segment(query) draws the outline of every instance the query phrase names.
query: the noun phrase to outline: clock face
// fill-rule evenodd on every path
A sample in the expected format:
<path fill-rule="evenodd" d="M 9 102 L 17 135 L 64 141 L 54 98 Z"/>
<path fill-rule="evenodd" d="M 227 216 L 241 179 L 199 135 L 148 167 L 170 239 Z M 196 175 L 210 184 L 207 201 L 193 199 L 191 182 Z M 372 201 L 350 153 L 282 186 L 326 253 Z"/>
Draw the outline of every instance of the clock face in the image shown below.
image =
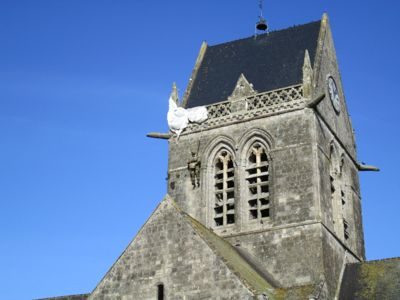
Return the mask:
<path fill-rule="evenodd" d="M 330 99 L 335 110 L 338 115 L 340 112 L 340 99 L 338 89 L 335 81 L 333 77 L 331 76 L 329 76 L 327 80 L 328 90 Z"/>

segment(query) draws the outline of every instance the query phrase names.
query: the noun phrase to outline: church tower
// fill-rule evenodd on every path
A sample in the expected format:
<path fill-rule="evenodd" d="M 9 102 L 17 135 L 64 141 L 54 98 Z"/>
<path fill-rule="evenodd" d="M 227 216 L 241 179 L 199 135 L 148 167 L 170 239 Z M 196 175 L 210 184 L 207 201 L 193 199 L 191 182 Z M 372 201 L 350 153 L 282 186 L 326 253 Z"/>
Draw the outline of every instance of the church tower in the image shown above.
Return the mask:
<path fill-rule="evenodd" d="M 177 89 L 174 84 L 169 102 L 168 121 L 171 133 L 150 133 L 150 137 L 167 139 L 169 144 L 168 193 L 129 245 L 92 292 L 73 299 L 173 299 L 280 300 L 383 299 L 390 294 L 397 295 L 394 278 L 398 278 L 400 260 L 390 260 L 381 263 L 365 262 L 360 193 L 358 171 L 378 169 L 358 163 L 353 131 L 347 109 L 328 18 L 326 14 L 320 21 L 212 46 L 203 43 L 183 99 L 179 103 Z M 369 293 L 370 297 L 358 297 L 361 292 Z M 261 19 L 260 27 L 266 27 L 265 20 Z"/>
<path fill-rule="evenodd" d="M 182 102 L 184 108 L 206 106 L 209 118 L 201 124 L 191 123 L 179 137 L 169 137 L 168 193 L 184 212 L 200 222 L 257 264 L 276 286 L 285 287 L 305 285 L 319 285 L 332 299 L 346 263 L 365 260 L 358 170 L 369 168 L 357 162 L 354 135 L 348 113 L 328 18 L 325 14 L 320 21 L 213 46 L 203 43 Z"/>
<path fill-rule="evenodd" d="M 167 194 L 127 247 L 94 289 L 87 294 L 48 298 L 54 300 L 113 300 L 117 299 L 148 300 L 344 300 L 400 299 L 400 258 L 366 262 L 365 256 L 358 171 L 379 171 L 376 167 L 360 164 L 357 159 L 354 135 L 347 108 L 328 18 L 325 14 L 319 21 L 213 46 L 203 43 L 182 101 L 178 99 L 177 86 L 173 85 L 167 117 L 170 133 L 149 133 L 149 137 L 167 139 L 169 144 Z M 261 14 L 256 29 L 266 29 L 267 25 Z"/>

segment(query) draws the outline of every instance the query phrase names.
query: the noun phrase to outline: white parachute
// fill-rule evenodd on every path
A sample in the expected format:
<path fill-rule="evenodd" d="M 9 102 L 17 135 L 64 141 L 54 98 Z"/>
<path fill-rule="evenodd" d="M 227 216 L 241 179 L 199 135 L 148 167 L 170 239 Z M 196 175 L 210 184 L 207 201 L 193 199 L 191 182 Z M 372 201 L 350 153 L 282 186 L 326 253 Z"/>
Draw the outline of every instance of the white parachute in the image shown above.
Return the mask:
<path fill-rule="evenodd" d="M 198 124 L 202 123 L 207 120 L 208 116 L 208 112 L 206 108 L 207 107 L 201 106 L 197 107 L 195 107 L 187 109 L 189 122 L 197 123 Z"/>
<path fill-rule="evenodd" d="M 195 123 L 199 124 L 207 120 L 208 114 L 206 107 L 202 106 L 187 109 L 178 106 L 177 101 L 178 101 L 176 87 L 174 84 L 173 91 L 169 99 L 169 109 L 167 114 L 167 118 L 168 124 L 170 131 L 174 133 L 179 137 L 183 130 L 188 126 L 189 122 Z"/>
<path fill-rule="evenodd" d="M 167 114 L 167 118 L 169 129 L 179 137 L 181 133 L 187 126 L 189 122 L 188 114 L 187 110 L 181 107 L 178 107 L 176 102 L 175 101 L 171 96 L 169 99 L 169 109 Z"/>

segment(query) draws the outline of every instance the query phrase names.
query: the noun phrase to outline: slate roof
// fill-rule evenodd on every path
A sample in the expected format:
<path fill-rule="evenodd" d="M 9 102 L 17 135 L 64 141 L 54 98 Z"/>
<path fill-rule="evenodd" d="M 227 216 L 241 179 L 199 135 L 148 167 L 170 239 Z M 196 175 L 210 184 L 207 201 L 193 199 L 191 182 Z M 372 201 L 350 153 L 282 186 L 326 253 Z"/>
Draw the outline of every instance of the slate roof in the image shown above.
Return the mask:
<path fill-rule="evenodd" d="M 193 83 L 186 101 L 186 107 L 192 107 L 210 104 L 227 100 L 233 91 L 239 77 L 242 72 L 247 80 L 254 85 L 254 89 L 260 92 L 268 91 L 301 83 L 302 79 L 302 69 L 306 48 L 309 52 L 313 66 L 317 47 L 321 21 L 310 23 L 264 34 L 230 42 L 207 47 L 197 73 L 193 79 Z"/>
<path fill-rule="evenodd" d="M 353 300 L 374 300 L 378 299 L 391 300 L 396 300 L 400 299 L 400 258 L 394 258 L 388 259 L 360 263 L 348 264 L 346 267 L 342 281 L 339 299 L 344 300 L 352 299 Z"/>

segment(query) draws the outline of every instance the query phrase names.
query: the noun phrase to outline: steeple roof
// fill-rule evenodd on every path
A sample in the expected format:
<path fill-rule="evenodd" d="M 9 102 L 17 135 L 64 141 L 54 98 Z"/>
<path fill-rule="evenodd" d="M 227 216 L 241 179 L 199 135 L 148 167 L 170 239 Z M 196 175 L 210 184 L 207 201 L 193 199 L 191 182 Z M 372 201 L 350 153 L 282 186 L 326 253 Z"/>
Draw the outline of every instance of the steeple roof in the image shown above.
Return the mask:
<path fill-rule="evenodd" d="M 312 66 L 314 62 L 321 23 L 318 21 L 265 34 L 207 47 L 203 55 L 198 68 L 194 73 L 194 77 L 186 101 L 186 107 L 192 107 L 210 104 L 227 100 L 233 91 L 240 75 L 243 74 L 249 82 L 253 84 L 256 91 L 262 92 L 302 83 L 302 68 L 304 61 L 305 50 L 309 50 Z"/>

